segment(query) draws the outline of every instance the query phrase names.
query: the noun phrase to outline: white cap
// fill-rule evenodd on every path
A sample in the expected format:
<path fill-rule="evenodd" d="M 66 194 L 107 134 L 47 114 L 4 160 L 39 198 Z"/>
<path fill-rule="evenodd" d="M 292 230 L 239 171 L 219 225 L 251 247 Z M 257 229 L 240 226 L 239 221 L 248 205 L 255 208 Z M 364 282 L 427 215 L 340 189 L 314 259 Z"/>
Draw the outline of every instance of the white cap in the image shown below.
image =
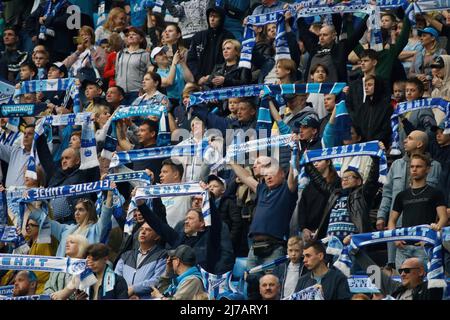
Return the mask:
<path fill-rule="evenodd" d="M 156 47 L 151 51 L 151 55 L 150 56 L 152 61 L 154 61 L 155 56 L 162 52 L 166 52 L 165 51 L 164 47 Z"/>

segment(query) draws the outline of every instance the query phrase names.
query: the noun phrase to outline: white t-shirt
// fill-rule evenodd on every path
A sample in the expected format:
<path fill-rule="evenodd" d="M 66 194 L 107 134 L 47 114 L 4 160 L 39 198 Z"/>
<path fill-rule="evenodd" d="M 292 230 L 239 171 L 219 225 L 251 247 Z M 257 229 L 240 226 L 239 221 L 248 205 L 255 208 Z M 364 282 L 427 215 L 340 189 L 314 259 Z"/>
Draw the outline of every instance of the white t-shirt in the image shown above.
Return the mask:
<path fill-rule="evenodd" d="M 295 291 L 296 286 L 299 278 L 300 264 L 301 263 L 294 264 L 290 262 L 287 268 L 287 270 L 284 287 L 283 296 L 283 297 L 287 297 L 293 294 Z"/>
<path fill-rule="evenodd" d="M 184 221 L 186 214 L 188 210 L 191 206 L 191 196 L 177 196 L 175 197 L 165 197 L 161 198 L 162 202 L 166 208 L 166 216 L 168 224 L 173 228 L 181 221 Z"/>

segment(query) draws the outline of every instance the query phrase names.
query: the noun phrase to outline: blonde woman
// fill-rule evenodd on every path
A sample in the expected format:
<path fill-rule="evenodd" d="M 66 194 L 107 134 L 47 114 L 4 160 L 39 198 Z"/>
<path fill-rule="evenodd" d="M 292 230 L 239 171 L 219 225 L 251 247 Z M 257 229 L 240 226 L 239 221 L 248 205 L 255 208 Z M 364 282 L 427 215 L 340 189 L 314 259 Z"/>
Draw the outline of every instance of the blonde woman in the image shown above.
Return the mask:
<path fill-rule="evenodd" d="M 122 39 L 125 39 L 125 35 L 123 32 L 128 25 L 126 12 L 122 8 L 116 7 L 109 12 L 107 20 L 104 25 L 96 29 L 95 34 L 96 39 L 98 44 L 103 40 L 108 40 L 110 36 L 113 32 L 117 32 L 121 35 Z"/>
<path fill-rule="evenodd" d="M 225 63 L 215 65 L 211 75 L 200 78 L 199 82 L 197 83 L 207 89 L 211 89 L 223 87 L 238 86 L 250 83 L 251 77 L 251 73 L 250 69 L 238 67 L 241 48 L 241 44 L 237 40 L 231 39 L 226 39 L 222 45 L 222 52 Z"/>

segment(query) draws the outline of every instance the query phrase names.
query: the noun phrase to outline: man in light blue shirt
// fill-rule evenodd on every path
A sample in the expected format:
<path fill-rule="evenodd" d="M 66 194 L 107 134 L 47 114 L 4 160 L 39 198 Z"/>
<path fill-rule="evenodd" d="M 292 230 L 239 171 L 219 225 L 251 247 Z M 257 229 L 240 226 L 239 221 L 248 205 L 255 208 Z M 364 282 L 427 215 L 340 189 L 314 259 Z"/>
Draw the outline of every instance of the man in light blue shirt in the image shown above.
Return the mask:
<path fill-rule="evenodd" d="M 6 176 L 5 187 L 14 186 L 23 186 L 25 182 L 24 174 L 27 168 L 28 161 L 34 136 L 34 125 L 28 125 L 25 129 L 22 142 L 22 146 L 20 147 L 13 145 L 12 146 L 8 145 L 0 144 L 0 159 L 8 163 L 8 170 Z"/>
<path fill-rule="evenodd" d="M 262 0 L 260 5 L 255 8 L 252 14 L 254 15 L 261 14 L 271 13 L 272 12 L 282 10 L 286 3 L 281 1 L 273 0 Z"/>

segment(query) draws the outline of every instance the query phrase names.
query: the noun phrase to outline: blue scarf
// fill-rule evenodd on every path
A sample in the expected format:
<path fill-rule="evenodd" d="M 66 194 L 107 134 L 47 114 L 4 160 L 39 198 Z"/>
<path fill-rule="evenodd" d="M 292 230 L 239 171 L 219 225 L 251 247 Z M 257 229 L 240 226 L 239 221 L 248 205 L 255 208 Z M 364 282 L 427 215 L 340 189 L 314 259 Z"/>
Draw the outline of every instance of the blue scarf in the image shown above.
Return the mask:
<path fill-rule="evenodd" d="M 147 185 L 151 185 L 151 177 L 147 175 L 148 174 L 144 171 L 132 171 L 134 172 L 121 173 L 109 174 L 106 176 L 106 180 L 107 179 L 114 182 L 119 182 L 136 181 L 140 181 L 146 184 Z"/>
<path fill-rule="evenodd" d="M 428 248 L 427 252 L 430 258 L 428 265 L 428 271 L 427 275 L 428 283 L 428 288 L 432 288 L 445 287 L 446 285 L 442 262 L 443 258 L 442 253 L 442 247 L 440 235 L 426 225 L 422 225 L 406 228 L 401 228 L 392 230 L 352 235 L 351 243 L 344 248 L 339 258 L 334 264 L 334 266 L 341 270 L 345 275 L 349 276 L 352 262 L 349 256 L 352 251 L 369 245 L 394 241 L 421 241 L 425 242 Z"/>
<path fill-rule="evenodd" d="M 256 97 L 260 95 L 260 93 L 264 86 L 265 85 L 249 85 L 234 87 L 229 87 L 211 90 L 207 91 L 197 92 L 191 93 L 189 97 L 189 103 L 188 108 L 192 106 L 209 102 L 215 100 L 223 100 L 231 98 L 248 97 Z"/>
<path fill-rule="evenodd" d="M 208 149 L 208 145 L 207 141 L 203 141 L 198 144 L 180 145 L 161 147 L 157 147 L 151 148 L 117 152 L 111 159 L 110 168 L 114 168 L 120 165 L 140 160 L 158 159 L 175 156 L 174 157 L 188 156 L 203 155 L 206 150 Z"/>
<path fill-rule="evenodd" d="M 54 4 L 52 0 L 47 0 L 47 3 L 44 15 L 44 17 L 48 18 L 50 17 L 54 17 L 61 7 L 65 5 L 68 1 L 64 0 L 55 1 L 58 2 Z M 55 31 L 46 27 L 45 25 L 41 25 L 40 28 L 39 36 L 38 36 L 40 40 L 47 40 L 47 36 L 51 36 L 54 37 L 55 35 Z"/>
<path fill-rule="evenodd" d="M 101 0 L 99 3 L 98 8 L 98 16 L 97 21 L 96 28 L 98 28 L 103 25 L 106 20 L 107 16 L 106 12 L 105 11 L 105 0 Z"/>
<path fill-rule="evenodd" d="M 426 99 L 417 100 L 406 102 L 402 102 L 398 104 L 396 109 L 391 117 L 392 137 L 392 145 L 390 154 L 395 155 L 400 155 L 399 120 L 399 115 L 409 112 L 424 109 L 437 108 L 445 113 L 445 127 L 444 134 L 450 134 L 450 102 L 447 101 L 441 98 L 428 98 Z"/>
<path fill-rule="evenodd" d="M 231 285 L 230 286 L 232 273 L 233 272 L 229 271 L 223 274 L 218 275 L 210 273 L 200 267 L 200 271 L 202 275 L 203 283 L 210 300 L 216 300 L 219 296 L 219 295 L 231 293 L 232 292 Z"/>
<path fill-rule="evenodd" d="M 146 187 L 141 187 L 136 189 L 136 194 L 132 201 L 143 199 L 148 199 L 160 197 L 169 197 L 184 196 L 201 194 L 203 197 L 202 208 L 202 212 L 203 218 L 205 222 L 205 226 L 211 225 L 211 216 L 210 203 L 209 192 L 205 190 L 200 186 L 199 182 L 192 182 L 188 183 L 174 184 L 169 184 L 153 185 Z"/>
<path fill-rule="evenodd" d="M 13 295 L 14 285 L 7 285 L 9 286 L 4 286 L 0 287 L 0 296 L 11 296 Z"/>
<path fill-rule="evenodd" d="M 265 14 L 248 16 L 248 22 L 244 30 L 244 37 L 242 43 L 242 49 L 239 63 L 239 67 L 251 69 L 252 52 L 256 42 L 256 35 L 253 29 L 253 26 L 262 26 L 273 23 L 277 23 L 277 32 L 275 40 L 275 47 L 276 51 L 275 60 L 284 59 L 291 59 L 288 43 L 286 36 L 285 25 L 284 11 L 277 11 Z"/>
<path fill-rule="evenodd" d="M 31 295 L 29 296 L 19 296 L 15 297 L 9 296 L 0 296 L 0 300 L 8 300 L 23 301 L 27 301 L 46 300 L 51 300 L 51 299 L 50 295 Z"/>
<path fill-rule="evenodd" d="M 305 151 L 301 160 L 300 165 L 312 162 L 330 159 L 346 157 L 363 156 L 375 156 L 380 158 L 379 171 L 379 180 L 382 184 L 386 182 L 387 172 L 388 170 L 386 157 L 384 151 L 379 148 L 378 141 L 372 141 L 370 142 L 341 146 L 330 148 L 311 150 Z M 299 183 L 303 188 L 306 184 L 307 179 L 306 174 L 303 169 L 300 175 Z"/>
<path fill-rule="evenodd" d="M 284 256 L 283 256 L 276 259 L 267 263 L 256 266 L 248 270 L 249 275 L 250 274 L 253 274 L 266 271 L 275 268 L 275 267 L 284 263 L 289 260 L 288 255 Z"/>
<path fill-rule="evenodd" d="M 294 293 L 290 296 L 283 299 L 284 300 L 324 300 L 321 287 L 316 285 L 314 285 L 306 288 L 298 292 Z"/>
<path fill-rule="evenodd" d="M 0 105 L 0 117 L 6 117 L 4 118 L 13 117 L 29 117 L 36 116 L 47 108 L 46 104 L 6 104 Z"/>
<path fill-rule="evenodd" d="M 164 293 L 164 295 L 169 296 L 173 296 L 181 285 L 186 281 L 188 277 L 192 277 L 192 276 L 196 277 L 203 282 L 203 280 L 202 275 L 197 266 L 193 266 L 186 271 L 182 274 L 173 279 L 171 284 L 168 288 Z"/>

